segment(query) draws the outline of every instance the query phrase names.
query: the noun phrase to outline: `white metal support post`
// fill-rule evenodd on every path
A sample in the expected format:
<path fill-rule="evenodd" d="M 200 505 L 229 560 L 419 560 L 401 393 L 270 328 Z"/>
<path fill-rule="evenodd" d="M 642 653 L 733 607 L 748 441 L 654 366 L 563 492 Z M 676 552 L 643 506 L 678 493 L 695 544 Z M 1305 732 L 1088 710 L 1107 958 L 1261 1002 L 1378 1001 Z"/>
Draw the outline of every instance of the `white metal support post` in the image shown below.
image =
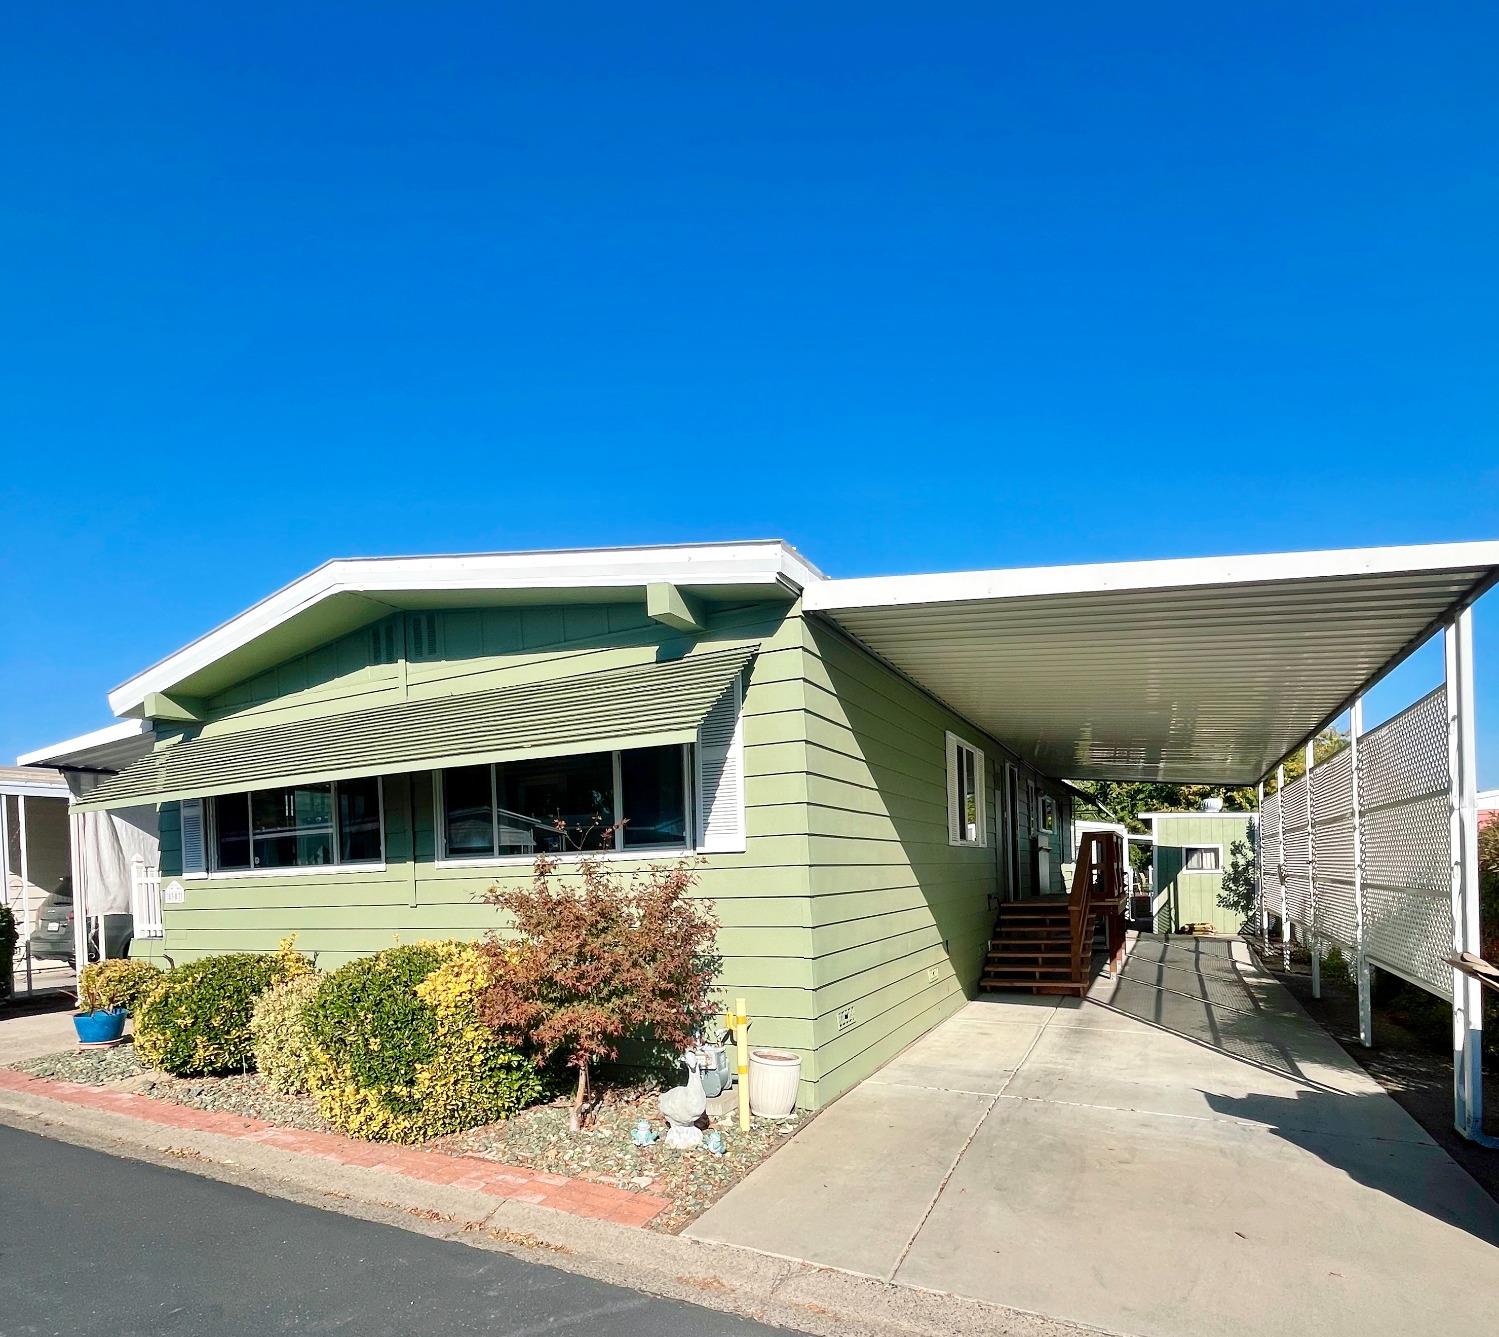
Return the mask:
<path fill-rule="evenodd" d="M 1261 937 L 1263 949 L 1268 950 L 1269 941 L 1268 932 L 1268 911 L 1265 900 L 1263 836 L 1263 817 L 1264 783 L 1263 779 L 1257 784 L 1257 806 L 1255 828 L 1255 834 L 1257 882 L 1257 896 Z"/>
<path fill-rule="evenodd" d="M 1451 884 L 1454 952 L 1479 954 L 1479 899 L 1477 857 L 1477 792 L 1473 690 L 1472 610 L 1464 610 L 1445 630 L 1445 653 L 1450 793 Z M 1482 987 L 1476 978 L 1454 969 L 1452 978 L 1455 1127 L 1469 1140 L 1483 1141 L 1482 1082 Z"/>
<path fill-rule="evenodd" d="M 1279 862 L 1277 868 L 1277 875 L 1280 891 L 1281 937 L 1283 969 L 1289 970 L 1290 958 L 1290 923 L 1286 893 L 1284 837 L 1285 817 L 1284 791 L 1285 787 L 1285 769 L 1283 763 L 1277 766 L 1277 794 L 1280 800 L 1277 807 Z"/>
<path fill-rule="evenodd" d="M 83 825 L 87 819 L 84 814 L 73 812 L 70 801 L 69 822 L 70 851 L 74 898 L 73 925 L 75 961 L 79 970 L 87 961 L 87 928 L 84 879 L 85 867 L 83 856 L 84 835 Z M 75 993 L 77 980 L 75 971 Z"/>
<path fill-rule="evenodd" d="M 1306 779 L 1308 886 L 1309 914 L 1311 925 L 1308 932 L 1308 944 L 1311 961 L 1311 981 L 1312 997 L 1321 999 L 1321 970 L 1320 947 L 1315 928 L 1317 923 L 1316 902 L 1314 819 L 1313 794 L 1314 740 L 1308 740 L 1304 750 L 1304 763 Z"/>
<path fill-rule="evenodd" d="M 25 973 L 26 989 L 28 996 L 33 992 L 33 972 L 30 940 L 34 927 L 29 862 L 26 796 L 23 792 L 17 796 L 22 919 L 21 939 L 25 956 Z"/>
<path fill-rule="evenodd" d="M 1373 1046 L 1371 976 L 1366 943 L 1366 925 L 1363 886 L 1364 881 L 1362 803 L 1359 778 L 1360 740 L 1364 727 L 1363 698 L 1360 694 L 1353 702 L 1350 712 L 1350 735 L 1352 786 L 1352 823 L 1355 972 L 1357 988 L 1360 1041 L 1365 1048 Z"/>

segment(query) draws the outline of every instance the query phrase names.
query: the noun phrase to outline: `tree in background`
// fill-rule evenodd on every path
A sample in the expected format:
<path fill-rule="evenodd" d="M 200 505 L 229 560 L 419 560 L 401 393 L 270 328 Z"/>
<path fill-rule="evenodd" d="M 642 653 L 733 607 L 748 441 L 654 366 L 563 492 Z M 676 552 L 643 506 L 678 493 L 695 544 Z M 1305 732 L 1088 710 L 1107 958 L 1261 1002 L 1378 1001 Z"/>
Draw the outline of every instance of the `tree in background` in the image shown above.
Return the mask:
<path fill-rule="evenodd" d="M 1257 892 L 1256 861 L 1257 844 L 1255 830 L 1251 825 L 1246 840 L 1231 841 L 1228 854 L 1228 861 L 1221 880 L 1221 888 L 1217 896 L 1217 903 L 1239 916 L 1247 922 L 1255 915 Z"/>
<path fill-rule="evenodd" d="M 1203 785 L 1180 785 L 1156 782 L 1075 781 L 1074 786 L 1093 797 L 1092 806 L 1079 805 L 1074 814 L 1079 818 L 1120 822 L 1131 832 L 1145 833 L 1148 826 L 1138 817 L 1141 812 L 1196 811 L 1207 798 L 1220 798 L 1227 810 L 1254 812 L 1258 805 L 1254 786 L 1234 787 Z M 1314 743 L 1314 765 L 1321 762 L 1348 746 L 1348 733 L 1334 727 L 1320 733 Z M 1304 754 L 1300 749 L 1285 761 L 1286 782 L 1290 783 L 1305 772 Z M 1273 775 L 1266 792 L 1274 793 Z"/>

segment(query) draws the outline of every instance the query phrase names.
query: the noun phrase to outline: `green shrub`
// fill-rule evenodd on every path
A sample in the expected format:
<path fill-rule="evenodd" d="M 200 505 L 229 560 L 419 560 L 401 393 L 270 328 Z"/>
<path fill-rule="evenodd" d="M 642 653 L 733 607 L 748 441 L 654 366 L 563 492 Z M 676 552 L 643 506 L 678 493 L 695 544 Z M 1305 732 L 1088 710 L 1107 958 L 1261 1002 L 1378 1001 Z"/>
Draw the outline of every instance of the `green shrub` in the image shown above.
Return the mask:
<path fill-rule="evenodd" d="M 254 1053 L 249 1021 L 255 1000 L 275 982 L 312 971 L 310 961 L 291 950 L 288 941 L 277 954 L 238 953 L 206 957 L 171 969 L 138 1009 L 135 1018 L 136 1050 L 145 1061 L 176 1076 L 219 1075 L 254 1070 Z"/>
<path fill-rule="evenodd" d="M 125 958 L 102 961 L 86 965 L 79 975 L 78 997 L 80 1009 L 86 1012 L 124 1008 L 135 1012 L 163 979 L 163 973 L 152 962 Z"/>
<path fill-rule="evenodd" d="M 12 988 L 13 955 L 18 935 L 13 913 L 7 905 L 0 905 L 0 999 L 8 996 Z"/>
<path fill-rule="evenodd" d="M 312 1051 L 308 1082 L 324 1116 L 348 1133 L 375 1140 L 411 1143 L 501 1119 L 545 1095 L 543 1076 L 528 1057 L 503 1044 L 476 1018 L 475 995 L 492 981 L 492 964 L 477 948 L 453 943 L 421 943 L 396 947 L 350 963 L 324 977 L 303 1016 Z"/>
<path fill-rule="evenodd" d="M 318 990 L 321 980 L 315 973 L 303 973 L 277 982 L 258 997 L 252 1010 L 250 1025 L 256 1067 L 269 1088 L 281 1094 L 306 1094 L 308 1090 L 308 1070 L 311 1058 L 310 1044 L 305 1025 L 305 1009 Z"/>

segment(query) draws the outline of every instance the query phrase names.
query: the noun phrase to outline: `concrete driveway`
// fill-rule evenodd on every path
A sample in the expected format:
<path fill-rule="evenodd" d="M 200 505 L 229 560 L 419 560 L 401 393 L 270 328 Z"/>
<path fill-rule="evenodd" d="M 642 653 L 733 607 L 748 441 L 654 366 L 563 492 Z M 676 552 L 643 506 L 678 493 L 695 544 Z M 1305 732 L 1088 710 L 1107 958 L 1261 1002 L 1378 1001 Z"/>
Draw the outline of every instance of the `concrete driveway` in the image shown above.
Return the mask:
<path fill-rule="evenodd" d="M 688 1230 L 692 1235 L 932 1289 L 950 1291 L 1125 1333 L 1183 1337 L 1307 1332 L 1360 1335 L 1487 1331 L 1499 1289 L 1499 1208 L 1272 979 L 1253 965 L 1242 942 L 1141 935 L 1118 978 L 1099 980 L 1087 1000 L 993 995 L 968 1005 L 832 1106 Z"/>
<path fill-rule="evenodd" d="M 77 1037 L 72 1022 L 74 1009 L 71 998 L 59 995 L 28 1000 L 12 1000 L 0 1006 L 0 1067 L 76 1047 Z"/>

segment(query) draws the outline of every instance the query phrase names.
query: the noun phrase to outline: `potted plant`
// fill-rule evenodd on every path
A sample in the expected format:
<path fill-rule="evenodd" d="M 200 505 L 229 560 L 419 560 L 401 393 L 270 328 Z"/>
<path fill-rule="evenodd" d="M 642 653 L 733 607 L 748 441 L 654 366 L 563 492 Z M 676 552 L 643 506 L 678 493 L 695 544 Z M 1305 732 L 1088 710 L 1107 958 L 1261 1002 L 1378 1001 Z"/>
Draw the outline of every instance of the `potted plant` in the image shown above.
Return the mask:
<path fill-rule="evenodd" d="M 79 1012 L 72 1018 L 80 1044 L 95 1045 L 117 1043 L 122 1036 L 126 1017 L 156 986 L 162 973 L 150 962 L 117 958 L 87 965 L 79 975 Z"/>

